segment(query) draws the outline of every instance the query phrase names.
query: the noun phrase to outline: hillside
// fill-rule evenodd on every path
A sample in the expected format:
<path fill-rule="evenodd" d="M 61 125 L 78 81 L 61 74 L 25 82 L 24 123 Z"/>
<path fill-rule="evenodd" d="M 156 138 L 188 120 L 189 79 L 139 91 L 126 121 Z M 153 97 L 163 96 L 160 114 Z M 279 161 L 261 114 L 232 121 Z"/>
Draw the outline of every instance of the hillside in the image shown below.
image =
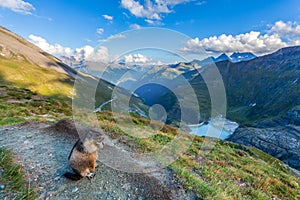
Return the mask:
<path fill-rule="evenodd" d="M 91 76 L 75 72 L 67 66 L 60 64 L 59 60 L 47 54 L 18 36 L 5 29 L 1 29 L 0 86 L 0 145 L 0 159 L 1 187 L 0 198 L 22 199 L 47 198 L 59 199 L 82 198 L 94 198 L 179 199 L 267 199 L 273 198 L 288 199 L 300 199 L 300 180 L 292 170 L 279 160 L 262 152 L 258 149 L 211 138 L 193 136 L 169 126 L 133 115 L 126 115 L 109 111 L 102 111 L 96 114 L 100 126 L 106 134 L 105 147 L 99 159 L 96 178 L 90 181 L 85 179 L 78 182 L 71 182 L 61 176 L 68 169 L 67 156 L 75 141 L 76 130 L 72 121 L 59 119 L 72 117 L 71 97 L 75 78 L 82 84 L 75 92 L 83 100 L 81 103 L 95 103 L 92 99 L 78 92 L 92 90 L 98 80 Z M 183 145 L 186 141 L 191 141 L 190 145 L 178 158 L 175 162 L 171 163 L 165 168 L 149 173 L 136 174 L 124 173 L 107 166 L 103 160 L 107 155 L 115 155 L 115 149 L 128 152 L 130 157 L 113 157 L 115 163 L 132 159 L 132 155 L 136 154 L 134 162 L 138 163 L 137 167 L 156 167 L 160 165 L 160 155 L 144 161 L 139 153 L 164 152 L 173 152 L 175 157 L 178 145 Z M 117 89 L 121 94 L 118 98 L 126 98 L 130 93 L 101 79 L 96 89 L 96 106 L 112 98 L 112 90 Z M 132 101 L 133 106 L 140 106 L 145 109 L 138 98 L 134 97 Z M 169 146 L 175 142 L 175 146 Z"/>
<path fill-rule="evenodd" d="M 20 88 L 28 89 L 38 94 L 57 99 L 63 99 L 70 103 L 73 96 L 75 93 L 77 98 L 87 99 L 85 95 L 92 95 L 90 103 L 96 108 L 103 103 L 112 99 L 112 94 L 114 90 L 119 95 L 119 99 L 130 97 L 130 93 L 122 88 L 116 87 L 112 84 L 108 82 L 83 73 L 79 72 L 64 64 L 57 58 L 45 52 L 36 46 L 21 37 L 2 27 L 0 27 L 0 85 L 7 85 Z M 143 110 L 148 109 L 142 103 L 140 99 L 136 97 L 131 97 L 131 104 L 133 112 L 139 112 L 136 110 Z M 73 87 L 76 80 L 76 88 Z M 111 109 L 107 107 L 106 109 Z"/>
<path fill-rule="evenodd" d="M 299 161 L 300 157 L 299 147 L 300 145 L 299 117 L 300 93 L 300 83 L 299 79 L 300 75 L 300 46 L 295 46 L 281 49 L 274 53 L 253 59 L 249 61 L 234 63 L 227 61 L 217 62 L 216 65 L 222 77 L 226 91 L 227 107 L 227 118 L 240 124 L 240 129 L 239 127 L 229 140 L 242 144 L 256 147 L 282 160 L 286 163 L 295 168 L 300 169 Z M 206 65 L 200 73 L 196 70 L 183 74 L 193 88 L 197 96 L 201 113 L 201 120 L 208 120 L 211 115 L 211 103 L 207 83 L 214 85 L 215 78 L 212 76 L 209 82 L 205 82 L 202 77 L 205 73 L 209 73 L 210 65 Z M 175 121 L 181 118 L 177 101 L 167 101 L 173 94 L 167 93 L 157 102 L 172 103 L 167 107 L 171 107 L 169 114 Z M 181 89 L 183 97 L 188 95 L 185 89 Z"/>
<path fill-rule="evenodd" d="M 134 137 L 126 131 L 115 120 L 115 116 L 119 119 L 128 120 L 128 116 L 105 111 L 97 114 L 100 125 L 108 137 L 105 144 L 105 148 L 101 152 L 95 179 L 90 180 L 83 180 L 76 182 L 69 181 L 61 176 L 68 169 L 67 156 L 75 141 L 74 134 L 74 125 L 67 120 L 56 123 L 26 123 L 16 126 L 5 126 L 0 128 L 0 144 L 14 152 L 16 157 L 13 161 L 20 164 L 22 169 L 30 176 L 31 197 L 60 199 L 73 197 L 88 198 L 127 198 L 129 193 L 132 198 L 153 199 L 266 199 L 274 198 L 283 199 L 298 199 L 300 195 L 300 179 L 282 162 L 254 148 L 236 144 L 211 138 L 194 137 L 169 126 L 165 126 L 154 135 L 144 138 Z M 192 139 L 192 143 L 176 162 L 169 165 L 167 169 L 163 169 L 150 173 L 135 174 L 121 172 L 105 165 L 105 155 L 114 155 L 115 148 L 122 152 L 139 153 L 148 153 L 157 151 L 175 140 L 175 136 L 184 139 Z M 50 103 L 47 98 L 41 96 L 37 99 L 36 94 L 26 90 L 7 87 L 2 87 L 1 92 L 6 94 L 1 100 L 1 106 L 17 107 L 18 113 L 6 111 L 5 115 L 7 124 L 14 121 L 15 114 L 24 116 L 24 121 L 31 117 L 37 117 L 39 121 L 48 121 L 43 118 L 70 113 L 71 109 L 68 105 L 62 105 L 59 101 Z M 0 162 L 0 168 L 4 176 L 0 179 L 5 188 L 1 193 L 5 197 L 17 197 L 26 194 L 26 181 L 24 191 L 19 191 L 15 185 L 10 183 L 15 175 L 5 168 L 4 163 Z M 142 118 L 130 117 L 134 124 L 128 124 L 130 130 L 149 131 L 157 126 L 152 123 L 149 127 L 150 121 Z M 149 167 L 158 165 L 157 161 L 149 160 L 141 162 L 142 156 L 134 156 L 137 162 Z M 6 150 L 0 149 L 0 160 L 4 159 Z M 40 105 L 44 111 L 35 108 Z M 22 102 L 30 99 L 32 103 Z M 125 159 L 116 157 L 115 161 Z M 27 181 L 27 176 L 21 176 Z M 19 102 L 14 100 L 19 98 Z"/>
<path fill-rule="evenodd" d="M 284 116 L 287 111 L 300 104 L 300 89 L 299 91 L 300 83 L 299 78 L 300 46 L 295 47 L 290 47 L 282 49 L 272 54 L 256 58 L 252 60 L 236 63 L 232 63 L 228 61 L 217 62 L 216 65 L 222 77 L 226 91 L 227 101 L 227 117 L 232 120 L 237 122 L 242 125 L 252 125 L 263 120 L 278 117 Z M 196 70 L 183 74 L 192 86 L 198 98 L 199 104 L 205 120 L 206 116 L 210 116 L 210 99 L 207 87 L 202 77 L 209 69 L 210 65 L 206 65 L 200 72 Z M 163 102 L 166 97 L 173 94 L 167 94 L 159 101 Z M 211 77 L 210 83 L 213 85 L 214 77 Z M 175 104 L 175 110 L 178 109 Z M 178 81 L 175 78 L 174 82 Z"/>

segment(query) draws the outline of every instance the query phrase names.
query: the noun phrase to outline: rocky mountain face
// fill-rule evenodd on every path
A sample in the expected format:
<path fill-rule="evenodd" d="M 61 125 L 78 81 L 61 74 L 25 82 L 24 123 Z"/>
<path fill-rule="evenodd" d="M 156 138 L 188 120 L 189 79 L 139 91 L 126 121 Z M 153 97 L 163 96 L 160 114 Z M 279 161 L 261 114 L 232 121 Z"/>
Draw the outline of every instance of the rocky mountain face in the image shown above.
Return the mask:
<path fill-rule="evenodd" d="M 229 107 L 228 116 L 236 121 L 244 123 L 244 127 L 238 129 L 228 140 L 238 143 L 256 147 L 282 160 L 286 163 L 300 171 L 300 114 L 300 83 L 299 79 L 300 75 L 300 46 L 292 47 L 282 49 L 272 54 L 257 58 L 251 61 L 232 64 L 224 62 L 217 64 L 223 77 L 227 93 L 228 107 Z"/>
<path fill-rule="evenodd" d="M 249 146 L 253 146 L 283 161 L 290 166 L 300 171 L 300 130 L 299 126 L 288 125 L 286 126 L 278 126 L 270 128 L 259 128 L 251 127 L 238 128 L 236 131 L 228 140 L 236 143 L 243 144 Z"/>
<path fill-rule="evenodd" d="M 272 54 L 260 57 L 247 61 L 235 63 L 227 61 L 217 62 L 216 65 L 222 77 L 226 91 L 227 101 L 227 118 L 240 124 L 240 128 L 233 134 L 230 140 L 238 143 L 254 146 L 267 152 L 281 159 L 295 168 L 299 169 L 299 135 L 299 131 L 300 79 L 300 46 L 295 46 L 282 49 Z M 203 79 L 203 74 L 211 66 L 208 65 L 203 68 L 203 72 L 190 71 L 182 75 L 189 78 L 194 77 L 188 81 L 197 94 L 202 120 L 207 120 L 211 115 L 211 105 L 209 92 Z M 179 104 L 174 101 L 168 114 L 176 120 L 180 119 Z M 159 101 L 164 102 L 172 93 L 166 95 Z M 210 77 L 209 84 L 214 84 L 214 77 Z"/>
<path fill-rule="evenodd" d="M 252 127 L 248 127 L 238 128 L 234 133 L 228 140 L 238 143 L 250 146 L 254 146 L 283 161 L 293 168 L 300 170 L 300 107 L 299 105 L 287 111 L 284 115 L 279 118 L 264 120 L 258 123 Z"/>
<path fill-rule="evenodd" d="M 285 115 L 288 110 L 300 104 L 300 79 L 300 68 L 299 64 L 300 60 L 300 46 L 296 47 L 291 47 L 282 49 L 272 54 L 264 56 L 248 61 L 233 63 L 226 61 L 219 62 L 215 64 L 219 71 L 222 77 L 226 91 L 228 112 L 227 117 L 244 125 L 252 125 L 257 122 L 266 119 Z M 191 71 L 182 75 L 186 77 L 194 77 L 188 81 L 192 86 L 197 94 L 199 102 L 201 103 L 203 98 L 209 99 L 208 92 L 205 86 L 206 84 L 203 79 L 203 75 L 211 65 L 208 65 L 202 68 L 202 71 Z M 215 81 L 214 77 L 210 77 L 210 81 Z M 209 104 L 204 104 L 203 107 L 211 106 Z"/>

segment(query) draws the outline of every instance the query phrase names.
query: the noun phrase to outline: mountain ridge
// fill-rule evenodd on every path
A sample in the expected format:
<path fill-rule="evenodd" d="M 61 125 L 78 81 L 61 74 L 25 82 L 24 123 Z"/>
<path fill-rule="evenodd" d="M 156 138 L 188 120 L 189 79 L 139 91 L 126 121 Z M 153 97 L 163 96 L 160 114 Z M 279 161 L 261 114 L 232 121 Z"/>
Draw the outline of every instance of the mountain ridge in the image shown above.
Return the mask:
<path fill-rule="evenodd" d="M 66 120 L 55 122 L 62 118 L 72 118 L 72 106 L 69 102 L 71 98 L 63 99 L 53 97 L 59 94 L 65 96 L 64 89 L 71 92 L 72 87 L 64 88 L 63 83 L 70 87 L 74 82 L 74 78 L 58 71 L 42 67 L 27 61 L 25 56 L 16 53 L 9 56 L 0 56 L 0 97 L 1 117 L 0 124 L 5 126 L 0 128 L 2 147 L 11 148 L 16 155 L 13 161 L 22 163 L 23 170 L 31 175 L 23 174 L 25 187 L 32 189 L 38 194 L 40 199 L 49 198 L 84 197 L 95 198 L 120 197 L 129 198 L 173 199 L 172 197 L 184 199 L 188 196 L 191 199 L 257 199 L 284 198 L 295 199 L 299 198 L 300 192 L 299 187 L 300 181 L 290 169 L 277 159 L 262 152 L 255 148 L 215 139 L 195 136 L 182 132 L 178 129 L 155 121 L 139 117 L 134 114 L 128 115 L 104 110 L 95 114 L 98 120 L 93 121 L 100 126 L 107 136 L 111 138 L 111 142 L 104 145 L 109 149 L 116 144 L 118 150 L 129 151 L 130 158 L 133 153 L 159 153 L 168 149 L 165 145 L 174 144 L 174 149 L 184 144 L 186 140 L 191 140 L 191 144 L 176 161 L 163 170 L 165 174 L 155 171 L 153 175 L 162 174 L 164 179 L 152 179 L 149 175 L 135 174 L 128 180 L 128 173 L 123 174 L 116 170 L 101 164 L 97 170 L 96 178 L 92 180 L 84 180 L 74 183 L 67 180 L 60 176 L 66 171 L 68 150 L 74 143 L 70 140 L 75 128 L 70 128 Z M 1 197 L 18 198 L 19 191 L 13 190 L 15 176 L 8 167 L 1 165 L 1 171 L 6 179 L 1 183 Z M 114 85 L 101 81 L 98 91 L 104 101 L 111 98 L 111 90 Z M 84 82 L 88 87 L 90 82 L 95 80 L 92 76 L 78 73 L 79 80 Z M 31 199 L 35 198 L 29 191 L 25 191 L 23 198 Z M 0 162 L 7 156 L 0 147 Z M 118 120 L 124 121 L 127 129 L 135 133 L 129 134 Z M 146 133 L 148 137 L 135 137 L 142 132 Z M 174 68 L 182 69 L 186 64 L 182 63 Z M 52 87 L 57 87 L 57 93 L 50 93 Z M 289 118 L 294 116 L 294 109 L 286 116 Z M 42 86 L 47 88 L 43 90 L 36 86 Z M 38 93 L 43 91 L 48 97 Z M 17 168 L 18 172 L 23 172 L 22 168 Z M 171 182 L 172 188 L 165 184 Z M 12 124 L 20 124 L 16 126 L 6 126 Z M 184 196 L 179 196 L 176 192 L 180 192 Z M 92 98 L 89 103 L 95 104 Z M 129 119 L 134 123 L 126 123 Z M 114 157 L 118 163 L 120 159 Z M 131 184 L 131 180 L 138 185 Z M 88 190 L 88 197 L 84 192 Z M 152 72 L 158 72 L 156 68 Z M 144 164 L 140 159 L 138 162 Z M 86 87 L 81 88 L 86 91 Z M 31 91 L 32 87 L 36 91 Z M 83 99 L 88 99 L 86 95 Z M 177 139 L 178 143 L 173 143 Z M 173 148 L 169 149 L 173 152 Z"/>
<path fill-rule="evenodd" d="M 5 51 L 5 49 L 9 51 L 8 54 L 2 53 L 1 55 L 5 57 L 16 55 L 25 56 L 26 60 L 33 64 L 35 64 L 44 68 L 51 68 L 59 72 L 67 74 L 72 76 L 74 78 L 77 73 L 77 72 L 63 63 L 57 58 L 44 51 L 35 45 L 29 42 L 23 38 L 7 29 L 1 26 L 0 27 L 0 41 L 1 51 Z"/>

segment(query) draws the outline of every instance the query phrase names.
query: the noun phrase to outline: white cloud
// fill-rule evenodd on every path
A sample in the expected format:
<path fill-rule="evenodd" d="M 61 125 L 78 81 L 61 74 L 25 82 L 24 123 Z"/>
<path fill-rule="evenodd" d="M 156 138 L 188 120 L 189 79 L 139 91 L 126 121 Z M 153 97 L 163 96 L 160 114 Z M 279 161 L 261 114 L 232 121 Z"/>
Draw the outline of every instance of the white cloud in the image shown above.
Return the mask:
<path fill-rule="evenodd" d="M 39 47 L 43 50 L 51 54 L 53 54 L 57 56 L 65 56 L 69 57 L 73 56 L 76 60 L 77 61 L 83 60 L 96 62 L 99 61 L 103 62 L 107 62 L 109 58 L 108 50 L 105 46 L 100 46 L 96 49 L 88 45 L 78 48 L 74 50 L 68 47 L 63 47 L 63 46 L 59 44 L 55 44 L 53 45 L 48 43 L 47 40 L 41 37 L 37 36 L 31 34 L 30 36 L 29 34 L 29 38 L 31 42 Z"/>
<path fill-rule="evenodd" d="M 132 29 L 137 29 L 137 30 L 141 29 L 141 26 L 137 24 L 131 24 L 130 27 Z"/>
<path fill-rule="evenodd" d="M 277 21 L 271 28 L 270 32 L 272 33 L 276 33 L 280 35 L 281 36 L 289 38 L 289 37 L 300 36 L 300 25 L 296 22 L 290 22 L 292 21 L 285 22 L 281 21 Z"/>
<path fill-rule="evenodd" d="M 124 58 L 125 63 L 147 63 L 151 61 L 151 59 L 147 57 L 146 56 L 139 53 L 135 54 L 133 54 L 125 55 Z"/>
<path fill-rule="evenodd" d="M 149 19 L 145 19 L 145 23 L 146 21 L 149 25 L 153 25 L 155 22 L 154 21 Z"/>
<path fill-rule="evenodd" d="M 1 0 L 0 3 L 0 7 L 2 7 L 10 9 L 15 12 L 23 14 L 33 14 L 30 12 L 35 10 L 35 9 L 33 5 L 29 3 L 22 0 Z"/>
<path fill-rule="evenodd" d="M 98 35 L 102 35 L 104 33 L 104 29 L 102 28 L 98 28 L 96 32 L 97 32 Z"/>
<path fill-rule="evenodd" d="M 101 16 L 103 17 L 103 18 L 109 21 L 113 21 L 113 16 L 112 16 L 105 14 Z"/>
<path fill-rule="evenodd" d="M 157 0 L 153 1 L 149 0 L 145 0 L 143 4 L 138 1 L 132 0 L 121 0 L 121 6 L 126 9 L 130 11 L 130 13 L 137 17 L 144 18 L 151 20 L 161 20 L 162 18 L 161 14 L 167 14 L 171 12 L 173 12 L 172 8 L 177 5 L 180 4 L 193 1 L 195 0 Z"/>
<path fill-rule="evenodd" d="M 95 49 L 92 47 L 88 45 L 85 46 L 80 48 L 76 48 L 73 54 L 76 60 L 82 60 L 94 62 L 108 62 L 109 55 L 108 54 L 108 50 L 107 48 L 103 46 L 99 46 L 99 47 Z"/>
<path fill-rule="evenodd" d="M 29 35 L 30 42 L 31 42 L 39 47 L 45 51 L 51 54 L 56 54 L 71 55 L 72 53 L 72 49 L 67 47 L 63 47 L 62 45 L 58 44 L 50 45 L 44 38 L 37 36 L 30 34 L 32 35 Z"/>
<path fill-rule="evenodd" d="M 272 29 L 265 31 L 268 33 L 264 34 L 260 32 L 252 31 L 248 33 L 241 34 L 233 36 L 234 35 L 227 35 L 223 34 L 219 36 L 212 36 L 208 38 L 201 39 L 201 40 L 197 37 L 193 39 L 188 40 L 185 46 L 182 50 L 188 53 L 203 53 L 203 49 L 204 50 L 210 53 L 219 53 L 221 52 L 230 53 L 238 51 L 239 52 L 252 52 L 259 55 L 270 53 L 284 47 L 288 46 L 299 45 L 300 43 L 300 27 L 298 24 L 290 22 L 286 23 L 281 21 L 274 23 L 276 24 L 270 28 Z M 299 39 L 291 39 L 287 40 L 288 36 L 297 36 Z"/>
<path fill-rule="evenodd" d="M 126 36 L 122 34 L 118 34 L 116 35 L 112 35 L 108 37 L 108 38 L 104 40 L 99 40 L 102 42 L 108 42 L 113 40 L 117 40 L 121 39 L 126 38 Z"/>

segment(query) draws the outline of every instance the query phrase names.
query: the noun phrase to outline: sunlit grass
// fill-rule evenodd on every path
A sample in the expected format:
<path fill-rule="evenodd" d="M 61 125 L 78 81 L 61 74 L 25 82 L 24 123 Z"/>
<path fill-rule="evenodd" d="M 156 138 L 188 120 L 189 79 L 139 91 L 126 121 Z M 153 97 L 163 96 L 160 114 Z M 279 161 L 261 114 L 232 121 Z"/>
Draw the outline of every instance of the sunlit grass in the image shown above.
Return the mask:
<path fill-rule="evenodd" d="M 274 198 L 285 199 L 299 199 L 300 195 L 300 179 L 295 177 L 291 170 L 287 167 L 279 160 L 255 148 L 247 147 L 228 142 L 207 138 L 195 136 L 191 145 L 180 158 L 169 166 L 175 174 L 179 182 L 183 183 L 186 189 L 194 191 L 199 198 L 210 199 L 270 199 Z M 124 128 L 120 128 L 115 118 L 127 118 L 140 128 L 149 126 L 150 122 L 149 120 L 139 118 L 135 116 L 122 116 L 108 111 L 104 111 L 98 114 L 98 117 L 101 128 L 114 138 L 130 146 L 138 152 L 143 153 L 159 150 L 169 143 L 179 134 L 185 134 L 170 126 L 165 126 L 150 137 L 146 138 L 137 138 L 129 134 Z M 130 129 L 132 125 L 128 123 Z"/>
<path fill-rule="evenodd" d="M 0 86 L 0 110 L 1 108 L 0 117 L 0 126 L 18 124 L 27 121 L 54 121 L 58 120 L 62 118 L 70 117 L 72 115 L 70 102 L 61 100 L 51 97 L 46 97 L 33 92 L 29 90 L 5 86 Z"/>
<path fill-rule="evenodd" d="M 60 73 L 52 69 L 46 69 L 30 63 L 28 61 L 20 59 L 8 59 L 0 56 L 0 84 L 10 85 L 16 87 L 22 88 L 26 88 L 39 93 L 39 94 L 47 96 L 55 96 L 63 98 L 71 98 L 73 91 L 73 79 L 66 75 L 67 74 Z"/>
<path fill-rule="evenodd" d="M 199 198 L 210 199 L 270 199 L 274 198 L 283 199 L 299 199 L 300 195 L 300 180 L 294 176 L 290 170 L 282 162 L 275 158 L 256 149 L 214 139 L 192 136 L 182 132 L 176 128 L 142 118 L 135 116 L 113 113 L 110 111 L 103 111 L 96 114 L 97 118 L 92 118 L 88 120 L 92 124 L 98 124 L 108 135 L 122 143 L 127 145 L 137 152 L 142 153 L 149 153 L 158 151 L 172 143 L 179 136 L 183 139 L 193 139 L 189 147 L 176 162 L 172 163 L 169 167 L 174 173 L 177 180 L 183 184 L 185 189 L 193 191 Z M 26 121 L 43 121 L 56 120 L 72 116 L 72 111 L 70 102 L 43 96 L 30 90 L 4 86 L 0 86 L 0 125 L 4 125 L 17 124 Z M 28 194 L 27 183 L 23 181 L 21 185 L 20 194 Z M 90 115 L 85 112 L 81 112 L 82 118 L 87 119 Z M 5 170 L 10 171 L 10 167 L 7 165 L 0 166 Z M 8 184 L 14 184 L 9 180 L 15 180 L 10 177 L 6 179 Z M 21 168 L 16 168 L 21 174 L 22 172 Z M 180 141 L 175 148 L 180 147 Z M 140 133 L 148 132 L 144 136 Z"/>

